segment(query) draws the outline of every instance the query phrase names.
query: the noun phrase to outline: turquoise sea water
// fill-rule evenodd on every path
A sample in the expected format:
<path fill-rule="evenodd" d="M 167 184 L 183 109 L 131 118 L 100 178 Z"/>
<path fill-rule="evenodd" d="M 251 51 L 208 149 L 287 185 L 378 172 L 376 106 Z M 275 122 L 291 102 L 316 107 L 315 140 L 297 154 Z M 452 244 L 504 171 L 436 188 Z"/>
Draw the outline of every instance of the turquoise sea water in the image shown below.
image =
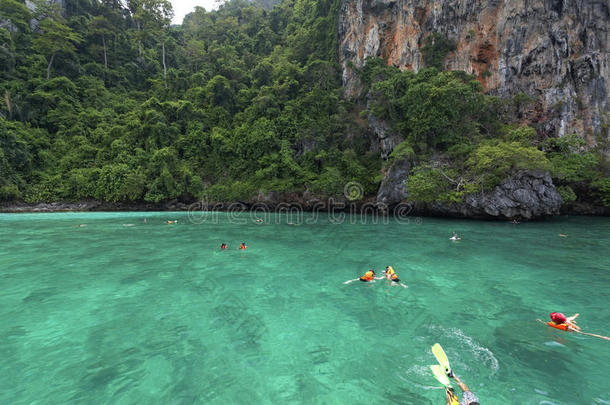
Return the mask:
<path fill-rule="evenodd" d="M 550 312 L 580 313 L 579 323 L 585 331 L 610 335 L 610 218 L 564 218 L 514 225 L 508 223 L 411 218 L 385 224 L 353 217 L 331 222 L 328 216 L 297 218 L 284 215 L 270 216 L 260 225 L 246 215 L 216 214 L 194 224 L 185 213 L 65 213 L 57 214 L 0 214 L 0 404 L 444 404 L 444 394 L 427 368 L 436 362 L 429 348 L 436 342 L 442 343 L 455 371 L 486 404 L 610 404 L 610 341 L 561 332 L 535 322 L 536 318 L 547 319 Z M 404 289 L 385 282 L 342 284 L 372 268 L 380 271 L 390 263 L 409 287 Z M 454 229 L 463 237 L 458 243 L 448 239 Z M 248 243 L 247 251 L 236 250 L 240 242 Z M 221 242 L 229 243 L 228 251 L 218 249 Z M 166 225 L 166 219 L 178 219 L 178 224 Z"/>

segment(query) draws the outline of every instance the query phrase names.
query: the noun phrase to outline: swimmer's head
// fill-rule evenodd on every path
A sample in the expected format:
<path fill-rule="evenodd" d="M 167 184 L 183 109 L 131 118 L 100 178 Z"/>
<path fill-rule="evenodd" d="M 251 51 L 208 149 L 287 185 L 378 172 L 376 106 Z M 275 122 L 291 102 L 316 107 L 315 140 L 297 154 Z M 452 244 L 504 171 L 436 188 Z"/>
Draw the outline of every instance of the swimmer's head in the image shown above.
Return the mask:
<path fill-rule="evenodd" d="M 567 321 L 567 317 L 562 313 L 560 313 L 554 312 L 550 314 L 550 317 L 553 322 L 557 324 L 562 324 L 566 322 Z"/>

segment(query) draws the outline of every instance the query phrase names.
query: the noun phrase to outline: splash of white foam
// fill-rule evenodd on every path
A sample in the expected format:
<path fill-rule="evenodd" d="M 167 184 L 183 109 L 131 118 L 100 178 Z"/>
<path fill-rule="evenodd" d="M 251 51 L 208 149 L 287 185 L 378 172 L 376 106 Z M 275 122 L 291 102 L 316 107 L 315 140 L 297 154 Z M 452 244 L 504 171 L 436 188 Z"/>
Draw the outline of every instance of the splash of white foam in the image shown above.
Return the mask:
<path fill-rule="evenodd" d="M 463 346 L 466 346 L 469 351 L 474 355 L 475 359 L 480 361 L 491 370 L 490 377 L 496 374 L 499 369 L 499 363 L 492 351 L 487 348 L 482 346 L 476 342 L 471 337 L 466 335 L 462 330 L 455 328 L 445 329 L 439 326 L 431 326 L 430 328 L 439 334 L 440 330 L 440 336 L 450 338 L 456 338 L 458 342 Z"/>

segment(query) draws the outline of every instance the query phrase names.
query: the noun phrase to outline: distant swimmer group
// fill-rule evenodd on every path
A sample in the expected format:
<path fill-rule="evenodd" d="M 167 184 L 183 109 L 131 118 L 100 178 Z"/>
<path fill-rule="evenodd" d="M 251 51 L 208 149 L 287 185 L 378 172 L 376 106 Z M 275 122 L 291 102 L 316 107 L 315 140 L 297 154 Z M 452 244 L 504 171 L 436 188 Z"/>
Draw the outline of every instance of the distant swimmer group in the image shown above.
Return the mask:
<path fill-rule="evenodd" d="M 400 285 L 405 288 L 409 288 L 404 284 L 400 283 L 400 280 L 392 266 L 386 266 L 385 272 L 383 277 L 377 277 L 375 272 L 372 268 L 367 271 L 360 277 L 356 279 L 347 280 L 344 284 L 348 284 L 355 281 L 370 282 L 377 280 L 386 279 L 390 281 L 394 284 Z"/>
<path fill-rule="evenodd" d="M 243 250 L 247 249 L 247 244 L 246 246 L 245 242 L 242 242 L 239 247 L 239 250 Z M 228 249 L 228 245 L 225 243 L 221 243 L 220 248 L 222 250 L 226 250 Z"/>

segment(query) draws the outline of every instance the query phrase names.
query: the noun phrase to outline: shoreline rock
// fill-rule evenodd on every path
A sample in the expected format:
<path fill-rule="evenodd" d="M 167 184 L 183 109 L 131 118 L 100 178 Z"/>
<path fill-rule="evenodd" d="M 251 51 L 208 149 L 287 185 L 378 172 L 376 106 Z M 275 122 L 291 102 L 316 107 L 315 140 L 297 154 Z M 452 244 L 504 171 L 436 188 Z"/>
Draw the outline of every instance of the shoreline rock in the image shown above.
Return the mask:
<path fill-rule="evenodd" d="M 546 176 L 536 177 L 530 173 L 509 179 L 491 193 L 480 196 L 467 196 L 465 203 L 436 203 L 424 204 L 410 203 L 401 195 L 384 196 L 381 190 L 377 197 L 370 197 L 357 201 L 350 201 L 344 198 L 322 200 L 308 195 L 292 195 L 290 199 L 280 199 L 280 194 L 269 193 L 249 201 L 220 202 L 205 204 L 198 202 L 191 203 L 175 201 L 156 204 L 146 203 L 112 203 L 96 201 L 37 203 L 31 204 L 20 202 L 0 203 L 0 213 L 44 213 L 67 212 L 107 212 L 196 211 L 201 209 L 226 212 L 249 211 L 262 214 L 267 212 L 278 213 L 310 212 L 331 213 L 345 212 L 359 214 L 397 215 L 453 218 L 483 220 L 506 220 L 515 217 L 532 220 L 565 215 L 577 215 L 610 216 L 610 207 L 602 207 L 587 203 L 573 203 L 561 206 L 556 206 L 557 196 L 547 189 L 548 185 Z M 530 207 L 522 205 L 519 200 L 535 199 L 534 194 L 541 195 L 548 200 L 546 205 L 539 202 L 536 206 Z M 527 191 L 522 187 L 523 181 L 538 184 L 539 191 Z M 510 197 L 508 190 L 523 190 Z M 390 186 L 390 192 L 396 189 Z"/>
<path fill-rule="evenodd" d="M 451 203 L 435 202 L 416 207 L 416 211 L 422 210 L 435 213 L 442 216 L 448 216 L 485 219 L 489 218 L 506 219 L 532 219 L 559 215 L 563 201 L 560 194 L 556 189 L 548 172 L 530 171 L 523 171 L 514 174 L 511 178 L 504 181 L 492 191 L 484 194 L 466 196 L 463 203 Z"/>

